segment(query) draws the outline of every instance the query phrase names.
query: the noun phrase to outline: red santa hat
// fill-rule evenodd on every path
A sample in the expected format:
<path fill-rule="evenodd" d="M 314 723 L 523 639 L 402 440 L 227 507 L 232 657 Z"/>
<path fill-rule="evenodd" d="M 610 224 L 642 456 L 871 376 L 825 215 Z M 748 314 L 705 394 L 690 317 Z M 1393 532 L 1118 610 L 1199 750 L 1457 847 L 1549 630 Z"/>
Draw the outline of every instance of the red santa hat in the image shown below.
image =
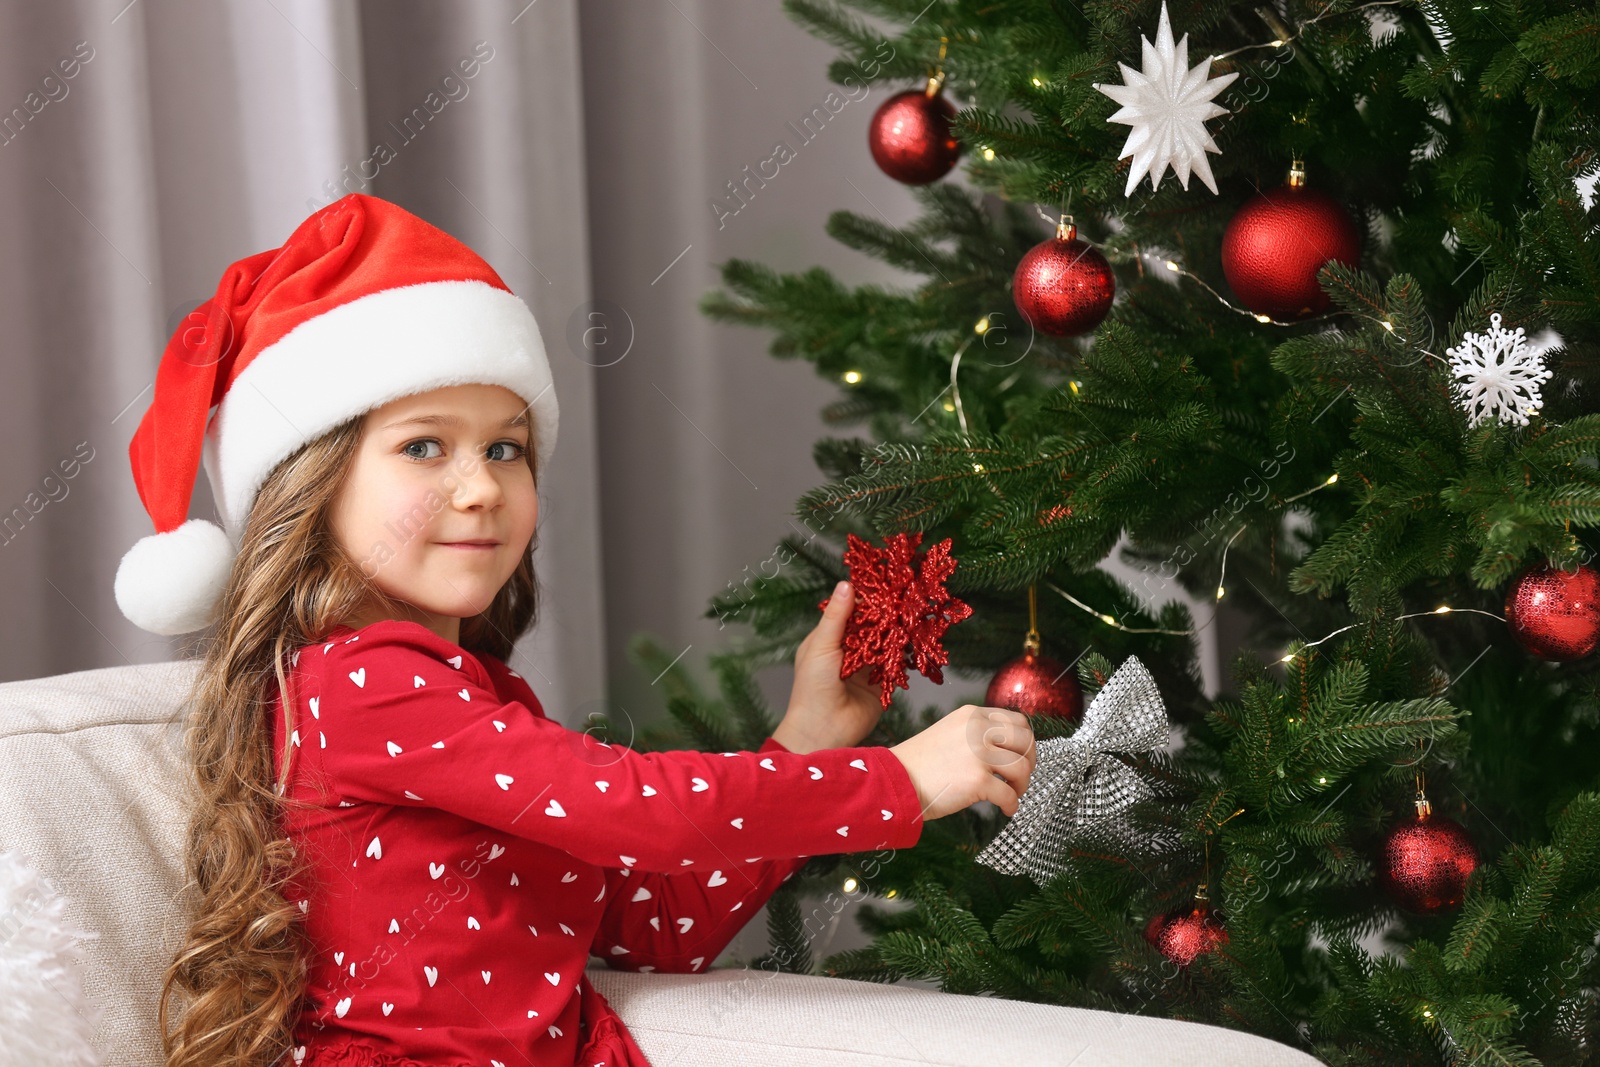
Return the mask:
<path fill-rule="evenodd" d="M 115 599 L 126 617 L 148 631 L 169 636 L 207 626 L 225 584 L 257 490 L 276 464 L 339 423 L 400 397 L 444 386 L 473 383 L 502 385 L 519 395 L 530 407 L 536 472 L 542 472 L 557 441 L 558 406 L 540 333 L 531 312 L 485 261 L 460 241 L 392 203 L 364 194 L 349 194 L 305 219 L 282 246 L 247 257 L 226 268 L 214 296 L 193 311 L 169 340 L 157 371 L 154 396 L 129 445 L 134 481 L 157 532 L 140 540 L 124 555 L 115 578 Z M 187 517 L 194 484 L 202 462 L 224 525 Z"/>

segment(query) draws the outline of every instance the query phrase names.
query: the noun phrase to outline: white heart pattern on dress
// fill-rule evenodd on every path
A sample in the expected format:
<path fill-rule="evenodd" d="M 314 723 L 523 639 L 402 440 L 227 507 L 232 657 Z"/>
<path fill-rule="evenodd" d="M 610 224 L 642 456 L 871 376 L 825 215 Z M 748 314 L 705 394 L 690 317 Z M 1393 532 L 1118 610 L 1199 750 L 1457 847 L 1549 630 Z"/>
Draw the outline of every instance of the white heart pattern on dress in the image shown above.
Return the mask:
<path fill-rule="evenodd" d="M 403 750 L 398 744 L 392 741 L 388 741 L 386 745 L 387 751 L 391 758 L 401 753 Z"/>
<path fill-rule="evenodd" d="M 559 985 L 560 980 L 560 976 L 559 972 L 544 972 L 544 976 L 549 983 L 553 986 Z"/>
<path fill-rule="evenodd" d="M 320 718 L 319 711 L 320 697 L 313 697 L 308 700 L 309 707 L 314 718 Z"/>
<path fill-rule="evenodd" d="M 776 767 L 770 757 L 761 759 L 759 764 L 761 767 L 770 771 L 775 771 Z"/>
<path fill-rule="evenodd" d="M 480 973 L 484 982 L 486 985 L 490 983 L 491 975 L 491 971 L 483 970 Z"/>
<path fill-rule="evenodd" d="M 651 916 L 649 921 L 652 927 L 658 931 L 660 931 L 659 916 Z"/>
<path fill-rule="evenodd" d="M 349 673 L 350 680 L 360 688 L 364 688 L 365 678 L 365 670 L 364 667 Z"/>
<path fill-rule="evenodd" d="M 552 798 L 544 809 L 544 813 L 549 816 L 556 817 L 565 817 L 566 813 L 558 801 Z"/>
<path fill-rule="evenodd" d="M 336 963 L 342 965 L 344 954 L 342 950 L 335 953 L 334 956 Z"/>
<path fill-rule="evenodd" d="M 720 869 L 714 870 L 708 880 L 707 887 L 714 887 L 722 885 L 726 883 L 727 879 L 722 873 Z"/>
<path fill-rule="evenodd" d="M 620 945 L 614 945 L 610 950 L 611 954 L 615 955 L 628 954 L 630 950 Z"/>
<path fill-rule="evenodd" d="M 387 1017 L 392 1011 L 395 1005 L 385 1001 L 382 1005 L 383 1014 Z"/>
<path fill-rule="evenodd" d="M 335 1010 L 336 1016 L 342 1019 L 346 1014 L 351 1005 L 352 997 L 346 997 L 336 1003 Z"/>
<path fill-rule="evenodd" d="M 734 828 L 743 829 L 743 817 L 739 817 L 731 820 L 731 824 Z"/>
<path fill-rule="evenodd" d="M 807 766 L 812 780 L 817 780 L 823 778 L 823 773 L 821 769 L 815 766 Z"/>
<path fill-rule="evenodd" d="M 460 696 L 463 701 L 470 701 L 470 692 L 465 688 L 458 691 L 458 696 Z"/>
<path fill-rule="evenodd" d="M 631 856 L 619 854 L 619 858 L 625 866 L 630 867 L 636 863 L 636 858 Z"/>
<path fill-rule="evenodd" d="M 398 933 L 400 929 L 396 918 L 392 918 L 390 926 L 388 929 L 388 933 Z"/>
<path fill-rule="evenodd" d="M 571 936 L 575 936 L 574 931 L 564 923 L 558 923 L 558 926 L 564 934 Z"/>
<path fill-rule="evenodd" d="M 424 969 L 430 988 L 435 985 L 438 975 L 438 969 L 430 966 L 425 966 Z"/>
<path fill-rule="evenodd" d="M 642 796 L 647 797 L 652 796 L 656 794 L 656 790 L 650 785 L 647 784 L 642 787 Z"/>
<path fill-rule="evenodd" d="M 440 878 L 445 873 L 446 865 L 442 863 L 436 863 L 430 862 L 429 867 L 429 871 L 432 878 L 436 880 Z"/>
<path fill-rule="evenodd" d="M 691 778 L 692 786 L 692 791 L 697 792 L 709 790 L 709 785 L 704 779 L 697 777 Z"/>
<path fill-rule="evenodd" d="M 563 1031 L 556 1025 L 553 1024 L 547 1027 L 547 1031 L 552 1038 L 557 1038 L 563 1036 Z"/>
<path fill-rule="evenodd" d="M 433 743 L 432 747 L 438 749 L 443 749 L 445 746 L 444 742 L 440 741 Z"/>
<path fill-rule="evenodd" d="M 892 812 L 888 809 L 880 809 L 883 820 L 889 820 L 892 816 Z"/>
<path fill-rule="evenodd" d="M 409 790 L 404 790 L 404 795 L 411 799 L 419 801 L 424 799 Z"/>
<path fill-rule="evenodd" d="M 375 859 L 382 859 L 382 850 L 380 838 L 375 836 L 371 841 L 366 851 L 366 856 Z"/>
<path fill-rule="evenodd" d="M 868 771 L 868 767 L 864 759 L 859 759 L 852 760 L 849 765 L 864 772 Z"/>
<path fill-rule="evenodd" d="M 494 777 L 496 782 L 502 790 L 508 790 L 510 785 L 515 781 L 513 776 L 502 773 L 496 773 Z"/>
<path fill-rule="evenodd" d="M 679 933 L 687 933 L 692 927 L 694 923 L 694 919 L 690 917 L 682 917 L 676 920 L 679 927 Z"/>
<path fill-rule="evenodd" d="M 562 876 L 561 881 L 564 883 L 569 883 L 576 880 L 577 876 L 574 872 L 568 871 Z"/>
<path fill-rule="evenodd" d="M 492 845 L 488 859 L 492 861 L 492 860 L 496 859 L 505 852 L 505 848 L 498 844 Z"/>
<path fill-rule="evenodd" d="M 462 660 L 462 656 L 456 655 L 458 656 L 450 657 L 445 661 L 454 668 L 459 670 L 461 668 Z"/>
<path fill-rule="evenodd" d="M 492 720 L 492 723 L 496 729 L 497 733 L 502 732 L 506 729 L 506 724 L 498 720 Z"/>
<path fill-rule="evenodd" d="M 842 826 L 836 829 L 836 831 L 840 836 L 847 836 L 849 830 L 848 826 Z"/>
<path fill-rule="evenodd" d="M 698 970 L 700 966 L 704 961 L 704 957 L 697 957 L 691 960 L 691 966 L 693 970 Z"/>
<path fill-rule="evenodd" d="M 481 926 L 474 916 L 469 916 L 467 922 L 467 928 L 474 930 L 480 930 Z"/>
<path fill-rule="evenodd" d="M 595 783 L 596 787 L 603 793 L 609 788 L 609 781 L 597 780 Z"/>
<path fill-rule="evenodd" d="M 414 688 L 420 688 L 426 684 L 424 679 L 419 675 L 414 675 L 413 684 Z"/>
<path fill-rule="evenodd" d="M 682 866 L 687 866 L 691 865 L 695 861 L 687 858 L 680 861 Z"/>
<path fill-rule="evenodd" d="M 640 902 L 651 898 L 652 894 L 646 887 L 640 886 L 636 891 L 632 898 L 632 902 Z"/>

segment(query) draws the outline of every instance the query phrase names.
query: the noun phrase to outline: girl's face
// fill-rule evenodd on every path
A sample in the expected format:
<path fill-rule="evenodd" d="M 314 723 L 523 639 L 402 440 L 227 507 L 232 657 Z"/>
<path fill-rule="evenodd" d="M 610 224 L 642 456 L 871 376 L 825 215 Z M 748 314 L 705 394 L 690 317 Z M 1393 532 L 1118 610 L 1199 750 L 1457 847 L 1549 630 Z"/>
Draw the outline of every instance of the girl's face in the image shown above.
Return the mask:
<path fill-rule="evenodd" d="M 439 388 L 393 401 L 366 414 L 356 459 L 331 511 L 334 538 L 382 592 L 408 606 L 410 617 L 451 642 L 459 641 L 459 620 L 485 610 L 514 571 L 535 531 L 538 503 L 533 474 L 526 457 L 532 446 L 528 406 L 513 392 L 501 386 L 471 384 Z M 348 624 L 359 627 L 391 615 L 376 607 Z"/>

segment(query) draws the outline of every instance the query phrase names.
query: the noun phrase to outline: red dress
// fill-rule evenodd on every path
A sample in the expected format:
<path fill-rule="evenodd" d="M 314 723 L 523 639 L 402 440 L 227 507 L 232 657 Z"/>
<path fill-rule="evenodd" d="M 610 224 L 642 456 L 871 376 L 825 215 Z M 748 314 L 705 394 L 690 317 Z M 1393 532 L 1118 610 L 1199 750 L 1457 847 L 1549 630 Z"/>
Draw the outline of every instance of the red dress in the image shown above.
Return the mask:
<path fill-rule="evenodd" d="M 703 971 L 780 885 L 812 855 L 908 847 L 919 838 L 923 819 L 914 787 L 899 760 L 884 747 L 843 748 L 796 755 L 769 738 L 758 752 L 634 752 L 550 721 L 526 682 L 497 658 L 472 654 L 415 623 L 388 619 L 356 630 L 344 626 L 294 653 L 290 679 L 291 767 L 287 797 L 306 806 L 290 810 L 283 827 L 310 869 L 292 889 L 315 951 L 291 1060 L 306 1067 L 528 1067 L 645 1067 L 647 1060 L 603 997 L 583 980 L 591 952 L 614 968 L 682 972 Z M 284 753 L 282 702 L 273 709 L 275 764 Z"/>

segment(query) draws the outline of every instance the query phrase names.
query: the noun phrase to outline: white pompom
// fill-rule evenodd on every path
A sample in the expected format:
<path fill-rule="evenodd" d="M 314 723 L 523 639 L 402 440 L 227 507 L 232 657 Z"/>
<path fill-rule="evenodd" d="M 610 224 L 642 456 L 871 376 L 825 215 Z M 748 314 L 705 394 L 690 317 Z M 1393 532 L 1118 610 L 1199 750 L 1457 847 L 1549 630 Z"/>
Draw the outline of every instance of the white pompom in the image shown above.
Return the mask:
<path fill-rule="evenodd" d="M 67 903 L 52 883 L 31 866 L 19 851 L 0 852 L 0 916 L 4 917 L 5 938 L 0 948 L 0 1063 L 55 1064 L 64 1067 L 97 1067 L 104 1061 L 94 1048 L 93 1037 L 103 1019 L 103 1007 L 89 998 L 83 989 L 82 942 L 99 938 L 97 933 L 80 930 L 66 920 Z"/>
<path fill-rule="evenodd" d="M 143 537 L 124 555 L 115 577 L 114 591 L 117 604 L 129 621 L 150 632 L 170 636 L 205 628 L 229 578 L 235 551 L 222 527 L 206 520 L 190 519 L 172 531 Z"/>

